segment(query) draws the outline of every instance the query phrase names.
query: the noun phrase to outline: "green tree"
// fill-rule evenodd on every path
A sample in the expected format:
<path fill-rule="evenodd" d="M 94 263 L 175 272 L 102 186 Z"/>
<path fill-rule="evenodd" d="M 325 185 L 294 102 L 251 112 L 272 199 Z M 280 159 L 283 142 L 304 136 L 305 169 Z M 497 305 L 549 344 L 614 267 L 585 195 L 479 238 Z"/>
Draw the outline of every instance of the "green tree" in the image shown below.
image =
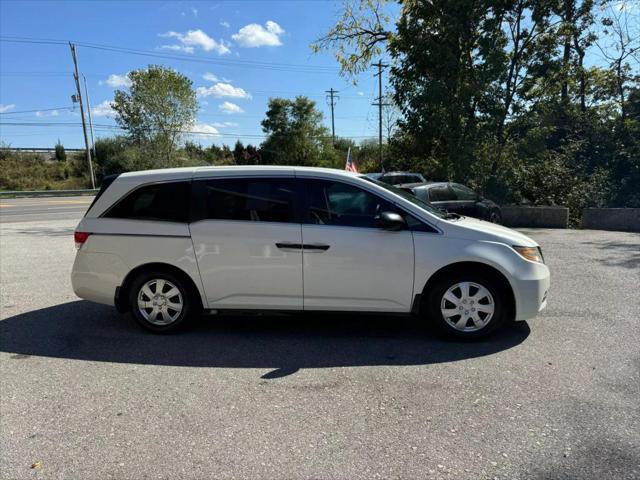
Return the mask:
<path fill-rule="evenodd" d="M 501 82 L 501 77 L 506 68 L 506 57 L 503 50 L 506 40 L 502 24 L 508 2 L 493 0 L 435 0 L 430 2 L 406 1 L 396 31 L 390 43 L 390 51 L 394 61 L 391 77 L 396 102 L 402 109 L 405 118 L 400 122 L 401 129 L 415 139 L 413 145 L 419 152 L 435 157 L 447 167 L 447 177 L 461 181 L 466 180 L 471 166 L 475 162 L 474 149 L 483 134 L 481 117 L 491 117 L 496 102 L 494 85 Z"/>
<path fill-rule="evenodd" d="M 235 144 L 233 152 L 234 162 L 238 165 L 247 165 L 246 152 L 245 148 L 243 144 L 240 140 L 237 140 Z"/>
<path fill-rule="evenodd" d="M 386 51 L 387 43 L 394 35 L 392 28 L 390 15 L 386 12 L 385 8 L 389 2 L 388 0 L 346 0 L 341 16 L 329 32 L 311 45 L 311 49 L 315 52 L 327 50 L 333 50 L 336 58 L 340 65 L 342 75 L 353 77 L 368 68 L 372 60 L 380 56 Z"/>
<path fill-rule="evenodd" d="M 67 155 L 66 157 L 66 152 L 64 147 L 61 143 L 59 139 L 57 143 L 55 146 L 55 157 L 57 161 L 66 161 Z"/>
<path fill-rule="evenodd" d="M 247 164 L 252 165 L 259 165 L 261 162 L 261 154 L 260 150 L 256 147 L 250 144 L 249 143 L 246 147 Z"/>
<path fill-rule="evenodd" d="M 321 164 L 322 156 L 332 151 L 328 129 L 322 125 L 323 114 L 317 110 L 315 102 L 303 96 L 299 96 L 294 100 L 279 98 L 270 98 L 266 117 L 262 122 L 262 127 L 267 136 L 261 147 L 262 160 L 268 164 L 291 165 L 311 166 Z"/>
<path fill-rule="evenodd" d="M 126 130 L 131 141 L 139 146 L 145 147 L 151 155 L 155 167 L 171 167 L 176 161 L 174 153 L 180 140 L 189 127 L 194 124 L 197 111 L 197 103 L 191 80 L 174 70 L 161 66 L 150 65 L 147 69 L 131 71 L 128 75 L 131 85 L 128 90 L 116 90 L 113 104 L 117 123 Z"/>

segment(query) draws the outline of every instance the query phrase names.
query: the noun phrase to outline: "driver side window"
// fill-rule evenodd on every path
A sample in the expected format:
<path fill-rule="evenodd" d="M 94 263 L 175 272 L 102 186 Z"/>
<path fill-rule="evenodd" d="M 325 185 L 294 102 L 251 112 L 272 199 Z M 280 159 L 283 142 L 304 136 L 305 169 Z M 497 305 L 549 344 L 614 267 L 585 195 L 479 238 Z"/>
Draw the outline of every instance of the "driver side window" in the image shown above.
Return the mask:
<path fill-rule="evenodd" d="M 306 190 L 308 210 L 305 215 L 307 223 L 322 225 L 329 225 L 368 228 L 377 228 L 377 223 L 375 217 L 383 211 L 397 211 L 392 204 L 381 198 L 357 187 L 340 182 L 321 180 L 307 180 L 306 185 Z"/>

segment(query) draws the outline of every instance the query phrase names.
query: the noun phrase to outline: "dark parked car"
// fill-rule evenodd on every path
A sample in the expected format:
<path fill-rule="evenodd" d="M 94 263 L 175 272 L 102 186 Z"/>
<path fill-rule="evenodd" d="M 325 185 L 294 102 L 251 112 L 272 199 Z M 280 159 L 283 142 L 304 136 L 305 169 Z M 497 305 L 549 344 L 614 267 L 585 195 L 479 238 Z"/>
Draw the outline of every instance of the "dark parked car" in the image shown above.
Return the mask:
<path fill-rule="evenodd" d="M 471 189 L 463 185 L 455 183 L 439 182 L 424 182 L 420 183 L 409 183 L 396 186 L 412 193 L 422 200 L 430 203 L 434 206 L 444 210 L 462 215 L 483 219 L 495 223 L 501 223 L 502 217 L 500 207 L 495 203 L 490 200 L 483 197 L 479 194 Z"/>
<path fill-rule="evenodd" d="M 420 173 L 406 172 L 381 172 L 377 173 L 367 173 L 366 176 L 373 179 L 387 184 L 394 185 L 426 182 L 426 180 Z"/>

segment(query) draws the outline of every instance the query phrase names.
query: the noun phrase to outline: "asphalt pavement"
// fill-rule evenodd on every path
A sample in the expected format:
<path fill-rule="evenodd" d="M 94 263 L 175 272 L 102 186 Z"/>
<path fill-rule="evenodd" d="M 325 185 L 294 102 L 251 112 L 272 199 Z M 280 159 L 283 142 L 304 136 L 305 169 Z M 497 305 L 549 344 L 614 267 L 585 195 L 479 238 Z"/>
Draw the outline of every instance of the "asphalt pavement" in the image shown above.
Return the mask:
<path fill-rule="evenodd" d="M 144 333 L 127 317 L 110 308 L 77 299 L 70 288 L 69 274 L 75 252 L 72 233 L 80 215 L 62 220 L 33 221 L 38 212 L 25 212 L 30 220 L 0 224 L 0 478 L 5 479 L 325 478 L 516 479 L 640 479 L 640 300 L 640 235 L 599 231 L 527 230 L 541 245 L 553 275 L 549 306 L 538 319 L 514 325 L 481 344 L 442 341 L 416 320 L 369 316 L 244 316 L 203 318 L 191 331 L 169 337 Z M 3 206 L 2 217 L 12 208 Z"/>
<path fill-rule="evenodd" d="M 0 198 L 0 223 L 31 222 L 37 222 L 49 220 L 59 220 L 73 218 L 79 219 L 88 208 L 93 200 L 94 196 L 74 196 L 70 197 L 49 197 L 27 198 Z"/>

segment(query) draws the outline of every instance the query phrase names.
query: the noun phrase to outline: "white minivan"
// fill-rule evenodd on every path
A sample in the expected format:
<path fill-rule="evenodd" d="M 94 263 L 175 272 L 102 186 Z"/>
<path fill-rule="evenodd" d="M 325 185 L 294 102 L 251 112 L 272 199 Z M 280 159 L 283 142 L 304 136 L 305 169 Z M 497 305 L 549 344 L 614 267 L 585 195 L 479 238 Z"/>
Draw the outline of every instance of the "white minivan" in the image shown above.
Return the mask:
<path fill-rule="evenodd" d="M 367 312 L 415 314 L 427 319 L 444 332 L 462 338 L 482 338 L 510 320 L 529 320 L 545 307 L 551 277 L 538 244 L 523 234 L 501 226 L 437 210 L 407 192 L 358 174 L 329 169 L 293 167 L 199 167 L 132 172 L 106 178 L 100 191 L 74 233 L 78 249 L 72 273 L 73 288 L 78 297 L 115 306 L 121 312 L 129 311 L 141 325 L 154 332 L 173 332 L 202 311 L 242 310 Z"/>

